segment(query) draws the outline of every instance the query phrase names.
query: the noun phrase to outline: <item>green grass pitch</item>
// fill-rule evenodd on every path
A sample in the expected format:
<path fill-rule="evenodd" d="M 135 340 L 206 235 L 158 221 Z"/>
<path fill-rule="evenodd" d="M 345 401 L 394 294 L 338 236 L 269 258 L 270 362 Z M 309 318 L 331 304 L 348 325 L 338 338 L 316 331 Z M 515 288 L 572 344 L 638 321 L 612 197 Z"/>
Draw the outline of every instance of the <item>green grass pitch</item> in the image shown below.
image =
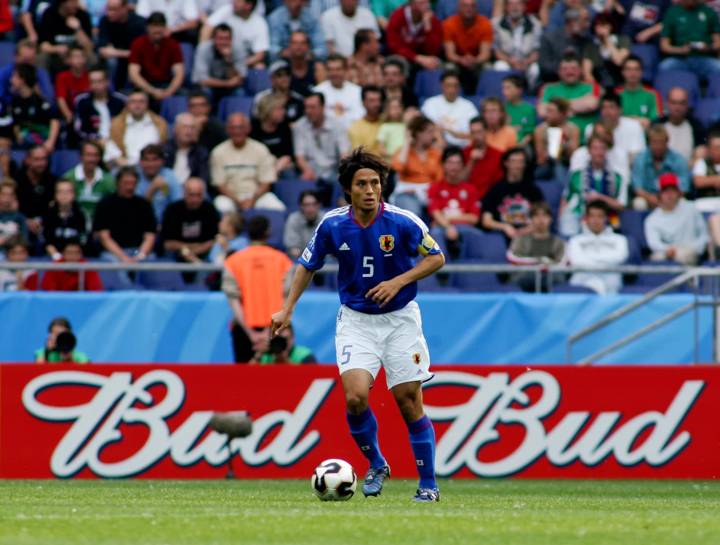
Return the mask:
<path fill-rule="evenodd" d="M 365 544 L 387 545 L 402 544 L 563 545 L 567 544 L 650 545 L 720 545 L 720 482 L 674 481 L 574 481 L 458 480 L 441 482 L 442 498 L 439 504 L 412 504 L 415 482 L 398 480 L 389 481 L 381 498 L 364 499 L 359 493 L 348 502 L 319 502 L 312 494 L 308 481 L 0 481 L 0 545 L 186 545 Z"/>

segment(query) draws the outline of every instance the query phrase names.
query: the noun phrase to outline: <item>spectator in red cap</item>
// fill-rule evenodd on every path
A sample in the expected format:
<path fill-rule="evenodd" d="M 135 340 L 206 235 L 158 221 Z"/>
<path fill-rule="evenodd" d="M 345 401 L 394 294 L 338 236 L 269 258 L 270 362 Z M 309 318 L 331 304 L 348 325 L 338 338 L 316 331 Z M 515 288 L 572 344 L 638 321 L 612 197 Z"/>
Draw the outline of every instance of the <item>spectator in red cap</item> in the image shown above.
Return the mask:
<path fill-rule="evenodd" d="M 645 221 L 644 229 L 649 248 L 652 252 L 651 259 L 655 261 L 671 260 L 686 265 L 694 265 L 706 250 L 708 239 L 707 227 L 702 215 L 693 204 L 683 198 L 678 177 L 672 173 L 664 173 L 658 179 L 660 190 L 658 201 L 658 207 L 649 215 Z"/>

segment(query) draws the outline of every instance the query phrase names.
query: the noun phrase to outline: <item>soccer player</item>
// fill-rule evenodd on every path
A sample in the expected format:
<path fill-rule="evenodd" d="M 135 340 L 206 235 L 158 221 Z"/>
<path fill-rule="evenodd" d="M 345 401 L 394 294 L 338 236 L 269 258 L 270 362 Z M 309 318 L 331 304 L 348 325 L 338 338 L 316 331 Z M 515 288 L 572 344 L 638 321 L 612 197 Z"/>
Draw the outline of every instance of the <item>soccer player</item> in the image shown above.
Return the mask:
<path fill-rule="evenodd" d="M 423 411 L 421 383 L 431 378 L 428 348 L 422 332 L 420 311 L 416 302 L 417 281 L 435 272 L 444 265 L 444 256 L 423 222 L 410 212 L 384 203 L 381 198 L 389 168 L 376 156 L 358 148 L 339 163 L 339 181 L 353 204 L 327 212 L 301 256 L 283 309 L 273 315 L 272 335 L 276 334 L 290 324 L 297 301 L 328 254 L 334 255 L 339 263 L 338 281 L 341 303 L 336 326 L 336 355 L 346 401 L 348 423 L 354 440 L 370 463 L 363 486 L 364 496 L 378 496 L 382 491 L 384 480 L 390 476 L 390 469 L 380 450 L 377 437 L 378 423 L 368 404 L 369 391 L 382 363 L 385 369 L 387 383 L 407 425 L 420 479 L 414 500 L 420 502 L 439 502 L 439 493 L 434 472 L 435 435 L 431 422 Z M 414 257 L 419 254 L 424 257 L 416 263 Z"/>

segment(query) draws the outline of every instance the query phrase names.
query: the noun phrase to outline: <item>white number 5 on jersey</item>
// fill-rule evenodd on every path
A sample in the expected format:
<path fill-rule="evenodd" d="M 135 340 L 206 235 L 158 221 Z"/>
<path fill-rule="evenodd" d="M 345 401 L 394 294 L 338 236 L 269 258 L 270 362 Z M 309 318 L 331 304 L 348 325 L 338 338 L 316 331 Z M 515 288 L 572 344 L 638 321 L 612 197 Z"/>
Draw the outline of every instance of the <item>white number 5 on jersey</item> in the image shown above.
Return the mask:
<path fill-rule="evenodd" d="M 363 272 L 362 277 L 366 278 L 374 276 L 374 271 L 373 256 L 363 256 Z"/>

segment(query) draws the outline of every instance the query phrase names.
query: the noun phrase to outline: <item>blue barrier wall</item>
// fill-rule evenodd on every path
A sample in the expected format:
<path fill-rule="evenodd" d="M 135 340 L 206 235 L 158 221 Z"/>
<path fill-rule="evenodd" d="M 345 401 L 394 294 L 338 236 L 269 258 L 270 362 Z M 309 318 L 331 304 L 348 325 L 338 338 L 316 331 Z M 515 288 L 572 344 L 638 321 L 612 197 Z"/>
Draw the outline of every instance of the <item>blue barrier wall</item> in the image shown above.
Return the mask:
<path fill-rule="evenodd" d="M 224 296 L 218 293 L 128 292 L 75 294 L 26 292 L 0 294 L 0 361 L 30 361 L 35 349 L 43 346 L 47 325 L 52 318 L 61 315 L 69 317 L 79 340 L 79 347 L 96 362 L 230 362 L 232 358 L 229 330 L 230 313 Z M 567 336 L 638 297 L 633 295 L 602 297 L 580 294 L 539 295 L 521 294 L 474 294 L 452 295 L 430 293 L 421 295 L 418 300 L 423 312 L 424 326 L 433 361 L 440 363 L 502 363 L 535 364 L 564 362 Z M 695 360 L 693 351 L 694 321 L 691 312 L 606 359 L 609 363 L 689 363 Z M 294 322 L 298 341 L 313 348 L 320 361 L 334 362 L 333 336 L 338 300 L 336 294 L 311 292 L 304 295 L 296 311 Z M 580 356 L 587 354 L 689 302 L 691 295 L 667 295 L 580 344 L 574 353 Z M 704 308 L 699 315 L 698 325 L 702 346 L 700 361 L 709 361 L 711 352 L 711 312 Z"/>

